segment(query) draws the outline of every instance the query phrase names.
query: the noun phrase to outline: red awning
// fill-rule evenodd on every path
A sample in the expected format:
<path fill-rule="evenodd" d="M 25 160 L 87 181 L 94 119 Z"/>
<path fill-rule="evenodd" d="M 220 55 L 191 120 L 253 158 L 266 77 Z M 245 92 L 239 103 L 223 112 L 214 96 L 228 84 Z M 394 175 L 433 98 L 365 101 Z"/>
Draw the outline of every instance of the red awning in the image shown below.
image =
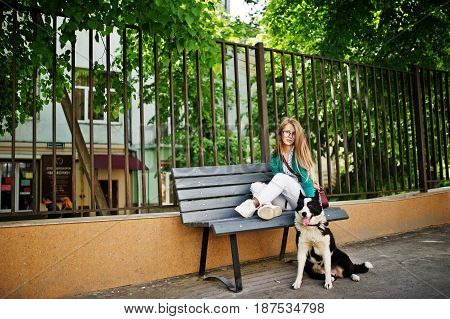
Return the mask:
<path fill-rule="evenodd" d="M 94 155 L 94 167 L 97 169 L 108 169 L 108 155 Z M 112 161 L 111 159 L 112 165 L 112 169 L 124 169 L 125 167 L 125 155 L 112 155 Z M 129 166 L 129 170 L 140 170 L 141 168 L 141 161 L 139 160 L 135 157 L 130 155 L 128 159 Z"/>

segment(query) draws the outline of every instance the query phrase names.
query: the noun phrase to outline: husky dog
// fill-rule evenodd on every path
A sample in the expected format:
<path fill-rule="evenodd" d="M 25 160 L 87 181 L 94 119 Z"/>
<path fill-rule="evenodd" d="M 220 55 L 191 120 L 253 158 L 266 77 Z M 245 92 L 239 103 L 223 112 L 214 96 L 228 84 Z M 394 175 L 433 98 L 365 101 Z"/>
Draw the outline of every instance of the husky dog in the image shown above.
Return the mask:
<path fill-rule="evenodd" d="M 374 266 L 369 262 L 365 262 L 361 264 L 353 264 L 348 255 L 336 247 L 335 241 L 327 222 L 324 211 L 320 201 L 319 194 L 316 190 L 314 198 L 308 198 L 300 194 L 295 214 L 295 226 L 298 230 L 297 234 L 298 262 L 298 271 L 296 279 L 292 286 L 295 289 L 301 288 L 303 273 L 304 269 L 312 279 L 326 280 L 324 286 L 327 290 L 332 288 L 332 282 L 337 278 L 349 277 L 354 281 L 359 281 L 360 277 L 356 274 L 361 273 L 365 273 Z"/>

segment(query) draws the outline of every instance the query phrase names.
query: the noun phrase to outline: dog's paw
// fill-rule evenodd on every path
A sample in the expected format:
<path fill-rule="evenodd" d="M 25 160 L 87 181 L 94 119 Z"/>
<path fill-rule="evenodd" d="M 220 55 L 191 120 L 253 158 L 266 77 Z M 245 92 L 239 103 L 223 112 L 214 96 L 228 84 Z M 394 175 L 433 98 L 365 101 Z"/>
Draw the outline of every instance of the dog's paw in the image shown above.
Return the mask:
<path fill-rule="evenodd" d="M 328 290 L 332 288 L 333 287 L 332 282 L 333 281 L 328 281 L 330 282 L 325 282 L 324 287 L 324 288 Z"/>
<path fill-rule="evenodd" d="M 358 275 L 354 274 L 353 274 L 350 276 L 351 280 L 352 280 L 356 282 L 359 282 L 360 281 L 360 277 Z"/>
<path fill-rule="evenodd" d="M 302 281 L 297 280 L 292 284 L 292 288 L 295 289 L 299 289 L 301 287 Z"/>

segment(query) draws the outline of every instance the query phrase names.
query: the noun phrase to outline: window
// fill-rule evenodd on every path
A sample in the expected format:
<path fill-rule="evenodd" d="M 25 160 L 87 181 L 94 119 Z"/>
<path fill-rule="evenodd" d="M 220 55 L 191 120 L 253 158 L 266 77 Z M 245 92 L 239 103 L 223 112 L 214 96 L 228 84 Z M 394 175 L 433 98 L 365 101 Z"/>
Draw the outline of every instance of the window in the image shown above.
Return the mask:
<path fill-rule="evenodd" d="M 74 105 L 76 109 L 77 120 L 87 122 L 90 120 L 89 113 L 89 73 L 87 69 L 76 68 L 75 93 Z M 111 123 L 119 123 L 120 105 L 120 101 L 115 91 L 112 87 L 110 91 L 111 111 Z M 94 102 L 93 121 L 97 123 L 107 123 L 107 112 L 106 105 L 102 104 L 96 107 Z M 97 77 L 94 76 L 94 82 L 102 80 L 97 73 Z M 119 76 L 117 73 L 111 73 L 111 78 Z M 106 99 L 106 87 L 103 95 L 104 99 Z M 95 86 L 94 89 L 94 101 L 96 99 L 95 92 Z"/>
<path fill-rule="evenodd" d="M 32 161 L 17 161 L 15 169 L 16 173 L 14 184 L 15 191 L 15 198 L 14 198 L 16 210 L 21 211 L 31 210 L 33 205 L 32 188 L 34 176 L 32 170 Z M 13 169 L 12 162 L 9 161 L 0 162 L 0 174 L 1 178 L 0 185 L 1 189 L 0 204 L 0 209 L 8 211 L 12 209 L 12 188 L 13 184 L 12 175 Z"/>
<path fill-rule="evenodd" d="M 11 209 L 12 204 L 11 200 L 12 192 L 12 163 L 10 162 L 2 162 L 4 163 L 0 163 L 1 175 L 1 193 L 0 202 L 1 208 L 2 210 L 6 210 Z"/>

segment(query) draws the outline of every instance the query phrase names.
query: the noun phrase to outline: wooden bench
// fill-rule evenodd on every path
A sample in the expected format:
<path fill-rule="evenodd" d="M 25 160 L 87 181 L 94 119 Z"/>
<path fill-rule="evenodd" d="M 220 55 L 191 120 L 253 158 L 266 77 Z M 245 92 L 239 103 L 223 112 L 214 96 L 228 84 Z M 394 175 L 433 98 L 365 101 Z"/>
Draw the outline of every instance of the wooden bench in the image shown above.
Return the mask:
<path fill-rule="evenodd" d="M 273 176 L 269 164 L 245 164 L 225 166 L 218 166 L 183 168 L 173 168 L 172 171 L 181 214 L 182 223 L 188 226 L 203 228 L 203 235 L 200 260 L 199 275 L 204 277 L 206 263 L 208 242 L 210 229 L 217 235 L 230 235 L 230 241 L 235 283 L 223 277 L 209 276 L 204 279 L 216 279 L 224 283 L 228 289 L 234 292 L 242 291 L 242 282 L 236 234 L 243 232 L 280 228 L 284 228 L 279 259 L 284 258 L 289 228 L 294 226 L 294 211 L 283 211 L 282 215 L 268 221 L 260 219 L 256 214 L 249 218 L 243 218 L 233 209 L 245 200 L 252 197 L 249 186 L 254 182 L 269 182 Z M 338 207 L 331 207 L 325 210 L 328 221 L 348 219 L 347 213 Z"/>

